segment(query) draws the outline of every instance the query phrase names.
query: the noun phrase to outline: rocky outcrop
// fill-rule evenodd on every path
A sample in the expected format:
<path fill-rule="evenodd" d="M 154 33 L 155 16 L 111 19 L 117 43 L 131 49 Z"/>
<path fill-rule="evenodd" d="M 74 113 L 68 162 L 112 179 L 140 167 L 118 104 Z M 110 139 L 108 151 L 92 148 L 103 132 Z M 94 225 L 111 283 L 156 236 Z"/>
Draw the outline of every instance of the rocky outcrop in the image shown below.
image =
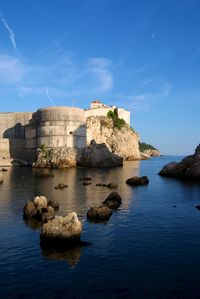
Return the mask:
<path fill-rule="evenodd" d="M 126 124 L 123 125 L 120 129 L 114 126 L 114 122 L 113 122 L 112 118 L 101 116 L 97 116 L 95 117 L 91 117 L 87 118 L 86 128 L 87 130 L 87 143 L 89 144 L 93 138 L 97 143 L 105 143 L 107 147 L 112 153 L 116 154 L 121 157 L 125 160 L 140 160 L 141 156 L 138 143 L 139 137 L 137 133 Z"/>
<path fill-rule="evenodd" d="M 196 180 L 200 180 L 200 144 L 196 149 L 194 154 L 186 157 L 179 163 L 177 162 L 171 162 L 164 166 L 162 170 L 159 173 L 160 176 L 165 176 L 179 178 L 183 178 Z"/>
<path fill-rule="evenodd" d="M 149 180 L 147 176 L 138 177 L 136 176 L 131 178 L 130 178 L 126 180 L 126 184 L 131 185 L 129 186 L 134 186 L 147 185 L 149 182 Z"/>
<path fill-rule="evenodd" d="M 146 150 L 145 150 L 141 153 L 143 154 L 150 157 L 156 156 L 160 156 L 160 151 L 156 149 L 148 149 Z"/>
<path fill-rule="evenodd" d="M 52 220 L 51 220 L 44 224 L 41 233 L 40 237 L 43 244 L 56 246 L 67 246 L 71 247 L 72 245 L 79 244 L 80 242 L 81 235 L 82 229 L 82 225 L 78 218 L 76 213 L 74 212 L 68 214 L 68 215 L 64 217 L 60 216 L 56 217 Z"/>
<path fill-rule="evenodd" d="M 107 144 L 98 144 L 93 140 L 92 140 L 89 147 L 86 148 L 82 150 L 82 155 L 80 160 L 78 163 L 79 167 L 80 166 L 95 168 L 109 168 L 113 167 L 122 166 L 123 164 L 123 158 L 109 151 L 109 150 L 106 145 Z"/>
<path fill-rule="evenodd" d="M 37 160 L 34 164 L 33 162 L 33 167 L 40 168 L 68 168 L 76 166 L 77 161 L 80 159 L 80 154 L 82 153 L 75 148 L 69 148 L 65 147 L 67 148 L 62 148 L 58 149 L 54 148 L 47 148 L 39 149 L 38 151 Z"/>

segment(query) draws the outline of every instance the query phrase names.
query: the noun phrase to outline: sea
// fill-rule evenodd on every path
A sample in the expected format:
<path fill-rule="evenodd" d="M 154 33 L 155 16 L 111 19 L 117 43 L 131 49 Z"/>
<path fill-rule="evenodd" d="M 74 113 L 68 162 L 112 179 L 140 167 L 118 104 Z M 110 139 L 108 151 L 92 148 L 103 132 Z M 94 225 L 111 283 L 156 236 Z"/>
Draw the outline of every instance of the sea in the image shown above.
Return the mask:
<path fill-rule="evenodd" d="M 171 161 L 180 161 L 182 157 L 162 156 L 143 161 L 125 162 L 123 167 L 111 169 L 98 169 L 78 168 L 59 170 L 53 170 L 54 178 L 36 178 L 32 168 L 20 167 L 8 168 L 8 172 L 3 172 L 4 182 L 0 186 L 0 298 L 41 299 L 51 298 L 94 299 L 110 299 L 115 298 L 126 299 L 195 299 L 200 298 L 200 212 L 196 207 L 200 202 L 200 184 L 168 178 L 160 177 L 158 173 L 164 165 Z M 60 208 L 57 214 L 64 216 L 73 211 L 76 212 L 83 225 L 82 240 L 90 243 L 88 246 L 78 247 L 68 250 L 41 249 L 40 238 L 41 225 L 34 221 L 23 221 L 23 208 L 26 202 L 38 195 L 44 195 L 50 200 L 60 201 Z M 100 205 L 113 190 L 106 187 L 95 186 L 99 183 L 111 183 L 119 185 L 117 191 L 122 198 L 122 204 L 119 209 L 114 212 L 109 221 L 100 223 L 92 223 L 87 220 L 86 214 L 88 209 L 92 206 Z M 131 187 L 126 184 L 127 179 L 136 175 L 141 176 L 146 175 L 149 179 L 149 184 L 145 186 Z M 82 177 L 91 176 L 91 185 L 83 186 Z M 53 188 L 59 183 L 65 183 L 69 187 L 63 190 L 57 190 Z"/>

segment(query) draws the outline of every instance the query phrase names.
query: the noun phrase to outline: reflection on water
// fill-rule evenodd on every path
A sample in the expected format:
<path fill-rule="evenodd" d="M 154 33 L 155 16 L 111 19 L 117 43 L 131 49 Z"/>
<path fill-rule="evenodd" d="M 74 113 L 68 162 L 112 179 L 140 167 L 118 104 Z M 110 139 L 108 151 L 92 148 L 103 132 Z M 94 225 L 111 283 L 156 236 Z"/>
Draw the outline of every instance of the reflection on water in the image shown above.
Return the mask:
<path fill-rule="evenodd" d="M 75 267 L 75 266 L 79 261 L 82 254 L 81 249 L 81 247 L 77 247 L 73 248 L 63 251 L 57 249 L 47 248 L 41 248 L 42 256 L 43 254 L 44 258 L 61 261 L 66 261 L 70 267 Z"/>
<path fill-rule="evenodd" d="M 10 168 L 4 174 L 4 181 L 0 188 L 0 276 L 0 298 L 66 298 L 87 299 L 116 298 L 153 299 L 157 298 L 168 299 L 182 298 L 180 299 L 200 298 L 200 263 L 199 259 L 200 245 L 199 223 L 200 219 L 200 212 L 195 208 L 200 202 L 200 185 L 163 178 L 157 176 L 158 171 L 169 161 L 178 159 L 170 157 L 162 157 L 140 162 L 125 162 L 124 167 L 120 168 L 99 170 L 82 168 L 61 170 L 53 170 L 55 177 L 42 179 L 35 178 L 32 168 Z M 82 240 L 91 242 L 91 246 L 74 248 L 66 251 L 51 250 L 40 247 L 40 224 L 32 220 L 27 222 L 23 221 L 23 208 L 26 202 L 37 195 L 44 195 L 50 200 L 54 200 L 60 202 L 60 208 L 57 214 L 64 215 L 75 210 L 83 224 Z M 111 182 L 119 186 L 117 190 L 122 198 L 122 206 L 113 214 L 108 222 L 99 224 L 91 223 L 86 220 L 86 213 L 90 206 L 100 205 L 113 190 L 105 187 L 97 187 L 97 183 L 107 184 Z M 135 188 L 126 185 L 126 180 L 135 175 L 147 175 L 150 181 L 149 185 Z M 92 185 L 83 186 L 81 177 L 92 176 Z M 61 190 L 53 189 L 60 183 L 68 184 L 68 188 Z"/>

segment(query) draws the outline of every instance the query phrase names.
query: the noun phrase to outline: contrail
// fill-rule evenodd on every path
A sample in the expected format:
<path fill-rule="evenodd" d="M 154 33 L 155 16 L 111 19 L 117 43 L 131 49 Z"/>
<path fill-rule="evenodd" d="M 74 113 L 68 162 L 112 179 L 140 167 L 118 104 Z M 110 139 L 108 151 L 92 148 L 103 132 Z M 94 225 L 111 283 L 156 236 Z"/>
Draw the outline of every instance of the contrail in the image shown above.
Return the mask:
<path fill-rule="evenodd" d="M 45 88 L 45 92 L 47 97 L 53 106 L 56 106 L 55 103 L 51 97 L 50 97 L 48 88 Z"/>
<path fill-rule="evenodd" d="M 15 34 L 14 32 L 10 27 L 3 16 L 2 15 L 0 12 L 0 19 L 7 31 L 8 31 L 10 39 L 14 49 L 15 49 L 16 52 L 17 50 L 17 48 L 15 38 Z"/>

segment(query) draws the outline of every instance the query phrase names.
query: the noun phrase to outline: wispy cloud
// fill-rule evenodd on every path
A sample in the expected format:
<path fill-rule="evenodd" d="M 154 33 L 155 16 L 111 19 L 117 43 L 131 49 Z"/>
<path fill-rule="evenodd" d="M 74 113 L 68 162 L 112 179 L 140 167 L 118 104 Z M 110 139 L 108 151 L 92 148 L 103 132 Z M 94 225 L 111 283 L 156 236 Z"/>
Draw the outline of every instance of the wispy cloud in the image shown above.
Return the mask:
<path fill-rule="evenodd" d="M 7 85 L 11 84 L 15 84 L 21 81 L 25 76 L 26 72 L 26 68 L 24 64 L 17 58 L 7 55 L 1 55 L 0 53 L 0 83 L 3 84 Z"/>
<path fill-rule="evenodd" d="M 43 89 L 45 90 L 45 93 L 50 102 L 53 106 L 56 106 L 55 103 L 51 97 L 49 93 L 49 92 L 48 88 Z"/>
<path fill-rule="evenodd" d="M 102 90 L 103 91 L 108 91 L 112 89 L 113 87 L 114 82 L 113 81 L 113 76 L 109 68 L 111 66 L 112 62 L 108 59 L 101 57 L 97 57 L 95 58 L 90 58 L 88 61 L 88 63 L 89 71 L 96 75 L 100 83 L 100 87 Z"/>
<path fill-rule="evenodd" d="M 15 51 L 17 51 L 17 47 L 15 39 L 15 34 L 14 32 L 8 24 L 4 17 L 3 16 L 1 12 L 0 15 L 0 19 L 6 30 L 8 31 L 10 40 L 11 40 L 12 45 Z"/>

